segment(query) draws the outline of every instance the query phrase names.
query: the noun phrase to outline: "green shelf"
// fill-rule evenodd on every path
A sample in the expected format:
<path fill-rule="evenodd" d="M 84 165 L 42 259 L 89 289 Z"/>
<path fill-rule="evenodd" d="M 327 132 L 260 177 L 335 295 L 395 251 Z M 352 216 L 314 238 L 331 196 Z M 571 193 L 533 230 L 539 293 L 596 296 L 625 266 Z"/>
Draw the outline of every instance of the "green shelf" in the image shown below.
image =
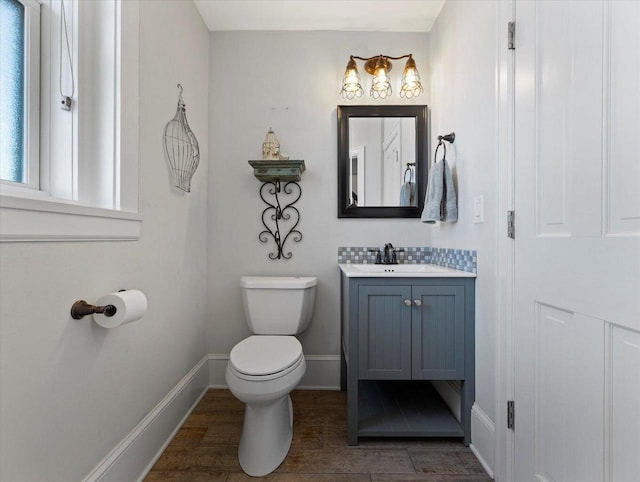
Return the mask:
<path fill-rule="evenodd" d="M 260 182 L 273 182 L 277 181 L 284 182 L 297 182 L 301 180 L 301 175 L 306 169 L 304 160 L 248 160 L 249 164 L 254 168 L 254 175 Z"/>

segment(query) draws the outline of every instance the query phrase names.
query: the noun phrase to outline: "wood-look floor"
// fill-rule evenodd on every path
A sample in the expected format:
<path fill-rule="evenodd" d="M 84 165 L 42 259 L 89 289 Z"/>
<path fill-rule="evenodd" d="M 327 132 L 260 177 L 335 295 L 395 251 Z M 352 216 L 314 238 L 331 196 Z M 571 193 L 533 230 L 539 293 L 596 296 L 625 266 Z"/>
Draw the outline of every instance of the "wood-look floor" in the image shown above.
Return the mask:
<path fill-rule="evenodd" d="M 476 482 L 491 480 L 470 450 L 456 439 L 360 439 L 358 447 L 347 446 L 346 419 L 346 393 L 335 391 L 293 391 L 292 396 L 294 412 L 294 435 L 289 454 L 277 470 L 263 479 L 273 481 L 291 482 L 304 481 L 348 482 L 399 481 L 453 481 Z M 244 407 L 228 390 L 209 390 L 146 477 L 146 482 L 173 481 L 242 481 L 255 480 L 242 472 L 237 459 L 237 451 L 242 426 Z"/>

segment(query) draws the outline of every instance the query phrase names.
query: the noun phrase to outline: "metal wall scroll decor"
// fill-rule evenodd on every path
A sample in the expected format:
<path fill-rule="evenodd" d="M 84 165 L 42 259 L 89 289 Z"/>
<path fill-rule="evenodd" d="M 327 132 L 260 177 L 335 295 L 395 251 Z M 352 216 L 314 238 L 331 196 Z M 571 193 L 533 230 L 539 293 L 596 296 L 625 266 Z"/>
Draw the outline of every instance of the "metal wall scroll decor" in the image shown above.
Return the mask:
<path fill-rule="evenodd" d="M 173 119 L 168 122 L 164 131 L 164 150 L 169 163 L 171 176 L 173 185 L 186 192 L 190 192 L 190 185 L 192 177 L 198 167 L 200 154 L 198 142 L 194 134 L 189 127 L 186 116 L 185 105 L 182 97 L 183 89 L 181 85 L 177 83 L 177 87 L 180 89 L 176 113 Z"/>
<path fill-rule="evenodd" d="M 296 229 L 300 220 L 300 211 L 293 205 L 301 198 L 301 186 L 296 182 L 292 181 L 288 182 L 282 188 L 280 180 L 264 183 L 260 189 L 260 197 L 267 205 L 262 214 L 261 219 L 265 229 L 259 233 L 258 237 L 261 242 L 267 243 L 270 238 L 276 243 L 276 250 L 268 254 L 269 258 L 273 260 L 278 259 L 290 259 L 292 256 L 292 252 L 285 252 L 284 248 L 285 244 L 289 237 L 295 242 L 300 242 L 302 239 L 302 233 Z M 292 196 L 293 200 L 282 207 L 279 196 L 283 193 L 288 196 Z M 288 232 L 283 236 L 281 232 L 281 227 L 286 223 L 290 224 Z M 273 197 L 273 202 L 269 202 L 265 197 L 265 192 Z"/>
<path fill-rule="evenodd" d="M 295 242 L 301 242 L 302 234 L 297 228 L 300 221 L 300 213 L 295 205 L 301 197 L 301 188 L 297 181 L 301 180 L 301 174 L 305 169 L 304 160 L 280 160 L 276 161 L 262 160 L 248 161 L 254 169 L 254 176 L 263 182 L 258 194 L 267 206 L 262 212 L 261 220 L 265 229 L 259 233 L 258 238 L 263 244 L 272 240 L 275 244 L 275 250 L 269 253 L 268 257 L 273 260 L 280 259 L 288 259 L 292 258 L 292 251 L 285 251 L 285 244 L 290 238 Z"/>

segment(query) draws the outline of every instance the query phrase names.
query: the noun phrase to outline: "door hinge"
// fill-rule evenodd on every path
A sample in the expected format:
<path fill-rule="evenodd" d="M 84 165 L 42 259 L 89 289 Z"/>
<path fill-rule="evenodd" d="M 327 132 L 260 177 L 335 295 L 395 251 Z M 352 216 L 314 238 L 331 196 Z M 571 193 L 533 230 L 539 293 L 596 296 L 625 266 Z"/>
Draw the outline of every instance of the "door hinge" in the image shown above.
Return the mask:
<path fill-rule="evenodd" d="M 514 401 L 509 400 L 511 401 L 507 401 L 507 428 L 513 430 L 514 430 L 515 418 L 515 412 Z"/>
<path fill-rule="evenodd" d="M 510 209 L 507 213 L 507 234 L 509 238 L 515 239 L 515 211 L 511 210 Z"/>
<path fill-rule="evenodd" d="M 508 21 L 508 49 L 511 50 L 515 50 L 515 36 L 516 30 L 515 23 L 514 21 L 510 21 L 509 23 Z"/>

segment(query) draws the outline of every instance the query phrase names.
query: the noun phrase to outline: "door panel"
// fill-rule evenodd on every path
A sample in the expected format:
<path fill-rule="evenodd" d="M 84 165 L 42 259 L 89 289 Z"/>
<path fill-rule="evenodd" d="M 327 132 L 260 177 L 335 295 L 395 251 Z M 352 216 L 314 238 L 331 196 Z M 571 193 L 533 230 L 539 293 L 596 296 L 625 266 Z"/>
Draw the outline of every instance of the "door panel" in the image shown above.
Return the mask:
<path fill-rule="evenodd" d="M 402 170 L 401 157 L 401 124 L 400 119 L 385 119 L 384 129 L 383 152 L 383 167 L 382 171 L 383 185 L 383 206 L 394 206 L 399 205 L 400 197 L 400 189 L 402 182 L 401 174 Z"/>
<path fill-rule="evenodd" d="M 639 337 L 640 328 L 640 120 L 640 2 L 594 1 L 557 2 L 516 0 L 515 103 L 515 201 L 516 225 L 514 283 L 514 386 L 516 407 L 514 479 L 519 481 L 540 480 L 569 481 L 640 480 L 637 450 L 614 450 L 615 443 L 637 443 L 640 436 L 640 410 L 636 402 L 640 395 L 621 382 L 640 373 L 637 356 L 630 345 L 616 342 L 616 329 Z M 613 477 L 617 469 L 624 477 Z"/>
<path fill-rule="evenodd" d="M 536 51 L 533 57 L 537 95 L 534 101 L 537 115 L 536 124 L 535 164 L 537 232 L 541 236 L 569 236 L 576 232 L 599 233 L 599 222 L 594 226 L 591 218 L 583 219 L 582 212 L 599 212 L 598 198 L 601 187 L 598 170 L 600 157 L 601 104 L 594 100 L 602 93 L 602 77 L 591 73 L 602 71 L 602 20 L 597 14 L 598 6 L 585 8 L 578 2 L 542 2 L 537 5 L 538 21 L 535 25 Z"/>
<path fill-rule="evenodd" d="M 464 379 L 464 327 L 465 317 L 464 288 L 452 286 L 413 286 L 413 300 L 420 300 L 420 306 L 414 306 L 414 317 L 412 327 L 413 379 Z"/>
<path fill-rule="evenodd" d="M 359 318 L 358 322 L 359 330 L 359 379 L 411 379 L 411 307 L 406 305 L 403 300 L 411 300 L 411 286 L 360 286 L 359 291 Z"/>
<path fill-rule="evenodd" d="M 610 4 L 611 25 L 616 27 L 610 29 L 610 45 L 608 49 L 611 58 L 604 77 L 608 80 L 607 94 L 610 100 L 605 127 L 608 135 L 605 146 L 607 198 L 605 208 L 607 219 L 607 233 L 614 235 L 624 234 L 640 236 L 640 96 L 638 92 L 640 85 L 640 1 L 617 1 Z"/>
<path fill-rule="evenodd" d="M 638 452 L 640 445 L 640 333 L 634 332 L 617 327 L 613 327 L 612 331 L 611 396 L 611 481 L 629 481 L 640 480 L 640 459 Z"/>
<path fill-rule="evenodd" d="M 604 374 L 602 370 L 604 359 L 604 347 L 603 342 L 604 322 L 550 306 L 537 304 L 535 308 L 535 401 L 534 428 L 535 450 L 535 474 L 542 480 L 556 481 L 567 480 L 584 481 L 603 480 L 603 443 L 604 439 L 603 406 Z M 564 476 L 566 467 L 571 467 L 568 479 Z M 521 429 L 519 417 L 517 430 Z"/>

